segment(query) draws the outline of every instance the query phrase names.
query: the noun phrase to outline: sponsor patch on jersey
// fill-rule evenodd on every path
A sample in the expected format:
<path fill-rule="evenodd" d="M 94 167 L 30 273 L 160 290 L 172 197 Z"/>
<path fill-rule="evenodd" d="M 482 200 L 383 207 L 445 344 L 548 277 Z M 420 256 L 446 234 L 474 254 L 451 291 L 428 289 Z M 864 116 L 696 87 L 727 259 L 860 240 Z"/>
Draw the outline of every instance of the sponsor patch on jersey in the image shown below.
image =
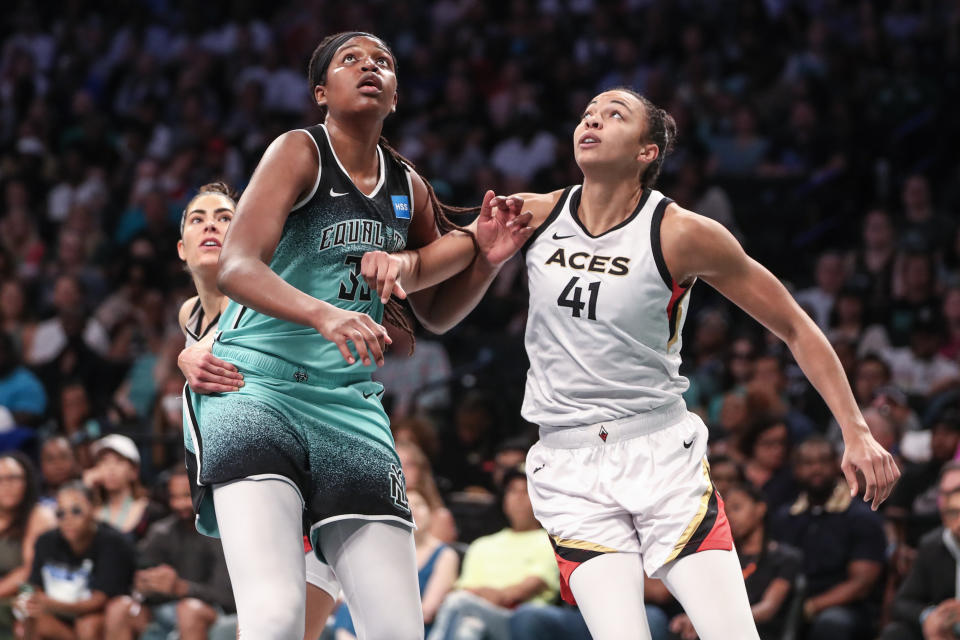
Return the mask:
<path fill-rule="evenodd" d="M 392 203 L 396 218 L 401 219 L 411 219 L 411 214 L 409 200 L 408 196 L 402 195 L 393 195 L 391 197 Z"/>

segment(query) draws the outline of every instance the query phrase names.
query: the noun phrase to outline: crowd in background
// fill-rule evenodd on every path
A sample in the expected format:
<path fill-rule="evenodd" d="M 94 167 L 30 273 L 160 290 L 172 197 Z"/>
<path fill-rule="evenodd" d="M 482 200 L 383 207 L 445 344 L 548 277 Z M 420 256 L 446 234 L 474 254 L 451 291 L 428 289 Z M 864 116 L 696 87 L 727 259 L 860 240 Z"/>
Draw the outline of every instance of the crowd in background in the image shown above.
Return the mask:
<path fill-rule="evenodd" d="M 680 134 L 658 186 L 681 205 L 722 222 L 789 287 L 836 347 L 870 429 L 904 468 L 903 480 L 878 514 L 850 499 L 836 465 L 843 448 L 839 428 L 782 343 L 701 283 L 695 289 L 683 344 L 688 405 L 710 426 L 712 474 L 726 502 L 762 637 L 783 638 L 804 627 L 809 638 L 951 638 L 960 614 L 955 579 L 960 542 L 960 363 L 960 120 L 953 116 L 960 92 L 960 3 L 946 0 L 742 0 L 515 0 L 215 2 L 75 1 L 10 5 L 0 19 L 0 451 L 0 496 L 0 628 L 0 638 L 14 633 L 10 606 L 27 583 L 62 605 L 35 596 L 30 620 L 69 627 L 81 638 L 178 631 L 183 638 L 230 633 L 231 600 L 215 545 L 178 558 L 169 542 L 191 534 L 182 467 L 178 309 L 193 287 L 175 251 L 181 209 L 198 185 L 222 178 L 241 191 L 267 144 L 281 132 L 317 121 L 304 69 L 321 37 L 346 28 L 370 30 L 390 44 L 398 60 L 399 104 L 385 134 L 450 204 L 475 205 L 488 187 L 500 193 L 551 190 L 580 181 L 570 138 L 588 98 L 609 86 L 630 85 L 675 116 Z M 559 606 L 550 545 L 531 517 L 516 471 L 537 431 L 518 416 L 526 368 L 522 345 L 527 297 L 521 262 L 507 263 L 478 310 L 444 337 L 421 333 L 410 358 L 401 331 L 379 373 L 410 490 L 428 526 L 416 541 L 439 586 L 425 586 L 424 614 L 441 637 L 587 638 L 576 609 Z M 651 580 L 645 593 L 656 638 L 696 636 L 663 585 Z M 150 610 L 152 627 L 122 627 L 131 608 Z M 349 618 L 338 614 L 335 634 L 350 634 Z M 109 562 L 91 561 L 100 545 L 111 550 Z M 76 570 L 50 594 L 64 565 Z M 517 559 L 530 557 L 529 573 L 517 573 Z"/>

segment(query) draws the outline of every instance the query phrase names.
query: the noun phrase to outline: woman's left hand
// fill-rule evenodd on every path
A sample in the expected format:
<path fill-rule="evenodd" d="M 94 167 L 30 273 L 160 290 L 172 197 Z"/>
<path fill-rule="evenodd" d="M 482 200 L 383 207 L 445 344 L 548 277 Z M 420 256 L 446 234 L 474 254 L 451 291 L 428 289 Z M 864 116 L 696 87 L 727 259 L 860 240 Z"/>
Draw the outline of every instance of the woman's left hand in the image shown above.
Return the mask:
<path fill-rule="evenodd" d="M 865 481 L 864 502 L 871 502 L 871 508 L 875 511 L 883 501 L 888 498 L 901 474 L 891 454 L 884 449 L 874 438 L 868 429 L 864 428 L 849 435 L 844 434 L 845 446 L 841 467 L 851 491 L 853 497 L 859 493 L 860 486 L 857 475 L 858 470 L 862 474 Z"/>
<path fill-rule="evenodd" d="M 489 190 L 484 197 L 477 223 L 476 235 L 481 256 L 492 266 L 498 266 L 504 263 L 522 247 L 535 230 L 530 225 L 533 216 L 531 211 L 522 212 L 524 202 L 522 198 L 515 196 L 496 196 Z"/>

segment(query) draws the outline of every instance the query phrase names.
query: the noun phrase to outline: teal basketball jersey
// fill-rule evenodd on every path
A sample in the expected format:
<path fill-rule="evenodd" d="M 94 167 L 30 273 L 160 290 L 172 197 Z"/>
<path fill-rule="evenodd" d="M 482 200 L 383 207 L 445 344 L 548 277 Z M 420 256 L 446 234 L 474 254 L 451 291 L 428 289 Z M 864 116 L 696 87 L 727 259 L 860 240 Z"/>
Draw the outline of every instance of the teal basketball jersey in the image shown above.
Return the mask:
<path fill-rule="evenodd" d="M 319 156 L 319 170 L 312 191 L 293 206 L 269 267 L 284 280 L 307 294 L 341 308 L 370 315 L 377 322 L 382 322 L 383 306 L 376 294 L 370 290 L 359 273 L 363 253 L 376 250 L 395 252 L 405 247 L 414 204 L 410 169 L 378 146 L 379 180 L 371 195 L 363 194 L 351 180 L 334 152 L 325 126 L 320 124 L 302 130 L 316 145 Z M 268 316 L 231 301 L 220 320 L 218 343 L 257 352 L 301 366 L 306 370 L 322 372 L 333 380 L 369 376 L 376 366 L 364 366 L 359 359 L 352 366 L 346 363 L 335 343 L 328 341 L 314 329 Z"/>

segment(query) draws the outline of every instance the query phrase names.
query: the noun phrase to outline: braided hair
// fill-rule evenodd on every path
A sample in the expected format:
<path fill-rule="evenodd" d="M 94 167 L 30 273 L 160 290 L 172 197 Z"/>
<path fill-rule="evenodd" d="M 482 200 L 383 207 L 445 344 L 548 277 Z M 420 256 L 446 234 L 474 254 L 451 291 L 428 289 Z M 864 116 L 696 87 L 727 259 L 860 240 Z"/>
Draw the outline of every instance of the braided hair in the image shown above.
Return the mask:
<path fill-rule="evenodd" d="M 359 31 L 348 31 L 330 35 L 324 38 L 312 53 L 308 66 L 308 74 L 311 96 L 316 86 L 325 84 L 327 71 L 336 51 L 354 37 L 366 37 L 380 42 L 393 58 L 396 70 L 396 59 L 391 49 L 382 39 L 370 33 Z M 422 177 L 434 215 L 434 223 L 442 235 L 454 230 L 458 230 L 470 235 L 476 247 L 476 238 L 473 233 L 456 224 L 449 219 L 449 215 L 477 214 L 481 207 L 454 207 L 440 202 L 431 184 Z M 384 319 L 406 333 L 411 339 L 411 352 L 415 343 L 414 330 L 410 320 L 398 298 L 392 297 L 384 307 Z M 385 137 L 381 136 L 378 143 L 389 156 L 413 173 L 415 165 L 391 146 Z M 318 105 L 325 121 L 328 111 L 326 105 Z"/>
<path fill-rule="evenodd" d="M 645 136 L 645 140 L 654 144 L 658 147 L 659 151 L 657 158 L 648 165 L 640 177 L 641 185 L 646 188 L 653 188 L 661 172 L 664 160 L 669 152 L 673 149 L 677 135 L 677 126 L 673 117 L 665 110 L 656 106 L 649 99 L 628 87 L 614 87 L 610 91 L 621 91 L 629 94 L 636 98 L 644 107 L 647 120 L 647 130 Z"/>

